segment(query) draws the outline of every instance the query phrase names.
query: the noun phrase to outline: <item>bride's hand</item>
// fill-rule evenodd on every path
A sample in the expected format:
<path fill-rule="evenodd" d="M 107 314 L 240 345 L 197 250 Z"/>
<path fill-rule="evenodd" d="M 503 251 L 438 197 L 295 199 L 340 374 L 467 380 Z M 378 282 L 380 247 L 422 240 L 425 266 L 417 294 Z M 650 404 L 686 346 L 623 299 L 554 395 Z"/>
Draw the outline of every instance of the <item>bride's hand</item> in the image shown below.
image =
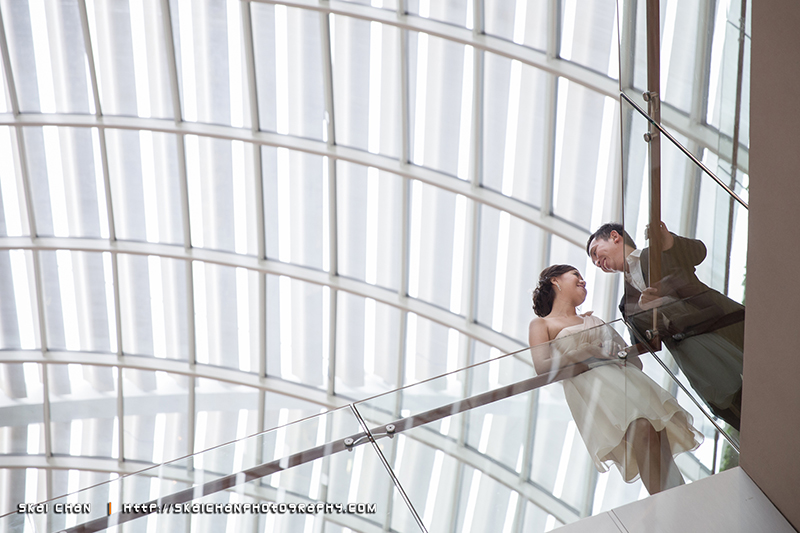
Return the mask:
<path fill-rule="evenodd" d="M 588 343 L 581 347 L 583 354 L 586 359 L 607 360 L 617 359 L 615 355 L 610 353 L 606 347 L 600 342 Z"/>

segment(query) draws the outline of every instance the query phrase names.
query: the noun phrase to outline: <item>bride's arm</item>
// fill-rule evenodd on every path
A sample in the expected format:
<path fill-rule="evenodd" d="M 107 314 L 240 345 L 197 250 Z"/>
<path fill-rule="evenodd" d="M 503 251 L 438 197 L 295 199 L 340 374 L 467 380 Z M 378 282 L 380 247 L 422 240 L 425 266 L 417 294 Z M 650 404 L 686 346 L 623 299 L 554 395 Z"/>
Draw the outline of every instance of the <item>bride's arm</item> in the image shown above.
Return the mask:
<path fill-rule="evenodd" d="M 546 322 L 541 318 L 536 318 L 529 324 L 529 340 L 535 371 L 540 375 L 566 367 L 573 367 L 596 355 L 585 350 L 573 350 L 563 353 L 553 349 Z M 580 365 L 580 369 L 576 367 L 577 374 L 589 368 L 585 365 Z"/>

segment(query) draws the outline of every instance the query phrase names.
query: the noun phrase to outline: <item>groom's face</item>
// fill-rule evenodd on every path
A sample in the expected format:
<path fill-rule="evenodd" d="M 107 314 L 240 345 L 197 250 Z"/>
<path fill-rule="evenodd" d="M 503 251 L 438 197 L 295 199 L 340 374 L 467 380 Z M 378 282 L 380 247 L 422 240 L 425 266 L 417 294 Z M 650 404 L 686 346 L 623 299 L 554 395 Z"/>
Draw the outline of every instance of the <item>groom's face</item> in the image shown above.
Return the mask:
<path fill-rule="evenodd" d="M 625 259 L 624 240 L 616 231 L 612 231 L 608 239 L 597 237 L 590 242 L 589 253 L 593 264 L 605 272 L 610 273 L 624 271 Z"/>

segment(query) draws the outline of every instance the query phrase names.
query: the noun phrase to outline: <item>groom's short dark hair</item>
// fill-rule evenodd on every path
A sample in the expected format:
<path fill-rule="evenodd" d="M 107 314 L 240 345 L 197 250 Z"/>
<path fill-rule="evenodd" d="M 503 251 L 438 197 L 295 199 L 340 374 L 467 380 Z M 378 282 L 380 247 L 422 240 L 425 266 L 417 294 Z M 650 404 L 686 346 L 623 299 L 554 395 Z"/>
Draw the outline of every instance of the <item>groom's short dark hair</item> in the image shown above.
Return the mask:
<path fill-rule="evenodd" d="M 612 222 L 604 224 L 601 226 L 588 238 L 586 246 L 587 255 L 590 255 L 590 246 L 593 240 L 597 238 L 603 240 L 609 240 L 611 231 L 614 231 L 623 236 L 625 244 L 627 244 L 634 249 L 638 248 L 630 235 L 625 230 L 622 224 Z"/>

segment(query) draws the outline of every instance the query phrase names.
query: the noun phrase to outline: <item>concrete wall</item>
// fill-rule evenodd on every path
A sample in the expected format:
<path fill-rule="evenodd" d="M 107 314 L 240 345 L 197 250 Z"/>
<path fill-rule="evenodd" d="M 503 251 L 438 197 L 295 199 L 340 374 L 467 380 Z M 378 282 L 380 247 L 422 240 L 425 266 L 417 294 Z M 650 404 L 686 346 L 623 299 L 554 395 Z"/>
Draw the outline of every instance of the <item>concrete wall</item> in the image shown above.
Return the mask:
<path fill-rule="evenodd" d="M 745 355 L 740 465 L 795 527 L 800 528 L 800 3 L 786 0 L 752 0 L 752 40 L 749 246 L 746 297 Z"/>
<path fill-rule="evenodd" d="M 794 529 L 741 468 L 735 468 L 696 482 L 671 489 L 627 505 L 581 520 L 558 529 L 558 533 L 664 533 L 687 532 L 720 533 L 749 533 L 758 532 L 781 533 L 793 533 Z"/>

